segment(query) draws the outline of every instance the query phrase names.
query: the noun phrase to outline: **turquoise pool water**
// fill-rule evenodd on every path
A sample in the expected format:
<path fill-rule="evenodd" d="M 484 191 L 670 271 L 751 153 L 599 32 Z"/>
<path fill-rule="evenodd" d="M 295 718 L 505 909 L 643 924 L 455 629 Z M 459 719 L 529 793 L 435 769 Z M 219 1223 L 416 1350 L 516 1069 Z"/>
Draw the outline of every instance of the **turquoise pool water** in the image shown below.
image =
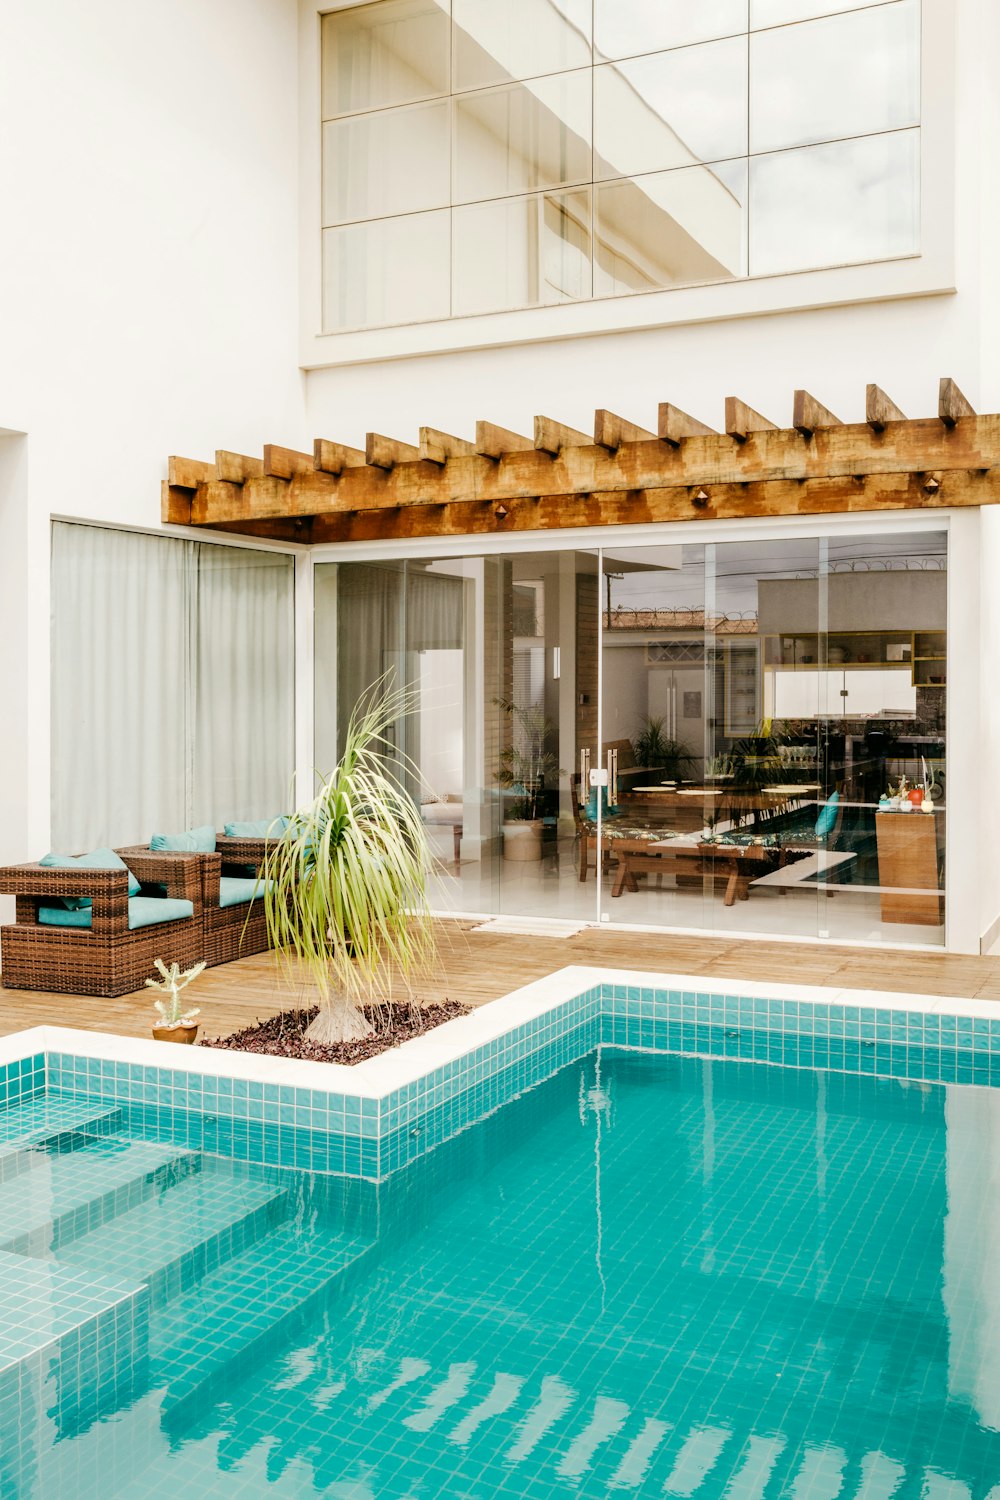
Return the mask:
<path fill-rule="evenodd" d="M 142 1113 L 50 1093 L 0 1114 L 0 1311 L 23 1313 L 23 1342 L 0 1351 L 0 1495 L 5 1500 L 192 1500 L 196 1497 L 352 1500 L 542 1500 L 625 1496 L 901 1500 L 1000 1500 L 1000 1090 L 603 1049 L 574 1064 L 380 1184 L 235 1164 L 147 1134 Z"/>

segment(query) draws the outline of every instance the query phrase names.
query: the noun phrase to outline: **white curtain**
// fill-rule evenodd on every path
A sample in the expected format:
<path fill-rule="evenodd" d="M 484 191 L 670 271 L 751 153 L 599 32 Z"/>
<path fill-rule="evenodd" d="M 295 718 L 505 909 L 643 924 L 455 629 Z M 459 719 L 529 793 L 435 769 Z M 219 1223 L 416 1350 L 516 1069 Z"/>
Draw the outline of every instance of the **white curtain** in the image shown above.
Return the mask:
<path fill-rule="evenodd" d="M 52 845 L 63 852 L 145 840 L 155 831 L 177 831 L 200 823 L 272 816 L 288 803 L 293 763 L 293 561 L 286 555 L 150 536 L 69 523 L 53 523 L 52 552 Z"/>

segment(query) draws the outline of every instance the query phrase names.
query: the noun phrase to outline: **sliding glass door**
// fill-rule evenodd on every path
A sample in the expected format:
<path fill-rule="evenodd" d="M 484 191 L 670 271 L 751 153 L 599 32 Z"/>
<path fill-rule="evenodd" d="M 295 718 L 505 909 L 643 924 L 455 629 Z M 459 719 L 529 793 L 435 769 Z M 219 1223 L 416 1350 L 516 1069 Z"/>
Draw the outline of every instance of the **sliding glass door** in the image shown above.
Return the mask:
<path fill-rule="evenodd" d="M 435 903 L 441 910 L 517 919 L 595 920 L 702 932 L 921 944 L 944 942 L 947 537 L 941 531 L 855 536 L 839 531 L 827 536 L 687 542 L 545 550 L 320 564 L 316 570 L 316 765 L 321 772 L 333 764 L 354 704 L 375 685 L 389 681 L 409 689 L 413 709 L 391 728 L 389 750 L 400 778 L 420 805 L 435 855 Z"/>
<path fill-rule="evenodd" d="M 608 871 L 602 883 L 602 913 L 617 922 L 738 934 L 923 944 L 944 942 L 945 754 L 947 552 L 944 532 L 808 537 L 604 551 L 602 752 L 616 792 L 600 839 Z"/>

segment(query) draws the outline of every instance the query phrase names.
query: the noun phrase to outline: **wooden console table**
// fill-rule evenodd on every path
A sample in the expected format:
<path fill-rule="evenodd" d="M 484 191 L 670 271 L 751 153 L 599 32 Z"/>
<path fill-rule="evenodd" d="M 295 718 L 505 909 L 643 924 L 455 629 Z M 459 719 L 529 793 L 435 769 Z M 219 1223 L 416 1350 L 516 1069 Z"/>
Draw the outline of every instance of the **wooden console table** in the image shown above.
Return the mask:
<path fill-rule="evenodd" d="M 938 855 L 937 812 L 929 815 L 916 811 L 910 814 L 876 813 L 875 818 L 881 910 L 881 917 L 884 922 L 924 925 L 942 925 L 944 921 L 944 906 L 938 871 Z"/>

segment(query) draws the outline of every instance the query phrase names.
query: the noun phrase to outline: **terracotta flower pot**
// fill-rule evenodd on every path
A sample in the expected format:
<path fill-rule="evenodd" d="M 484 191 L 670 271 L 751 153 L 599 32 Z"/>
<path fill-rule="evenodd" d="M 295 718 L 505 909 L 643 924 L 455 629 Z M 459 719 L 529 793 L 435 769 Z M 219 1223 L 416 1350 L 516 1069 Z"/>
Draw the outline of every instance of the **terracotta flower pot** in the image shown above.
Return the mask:
<path fill-rule="evenodd" d="M 198 1022 L 190 1025 L 165 1025 L 152 1027 L 152 1034 L 155 1041 L 185 1044 L 194 1044 L 199 1028 Z"/>

